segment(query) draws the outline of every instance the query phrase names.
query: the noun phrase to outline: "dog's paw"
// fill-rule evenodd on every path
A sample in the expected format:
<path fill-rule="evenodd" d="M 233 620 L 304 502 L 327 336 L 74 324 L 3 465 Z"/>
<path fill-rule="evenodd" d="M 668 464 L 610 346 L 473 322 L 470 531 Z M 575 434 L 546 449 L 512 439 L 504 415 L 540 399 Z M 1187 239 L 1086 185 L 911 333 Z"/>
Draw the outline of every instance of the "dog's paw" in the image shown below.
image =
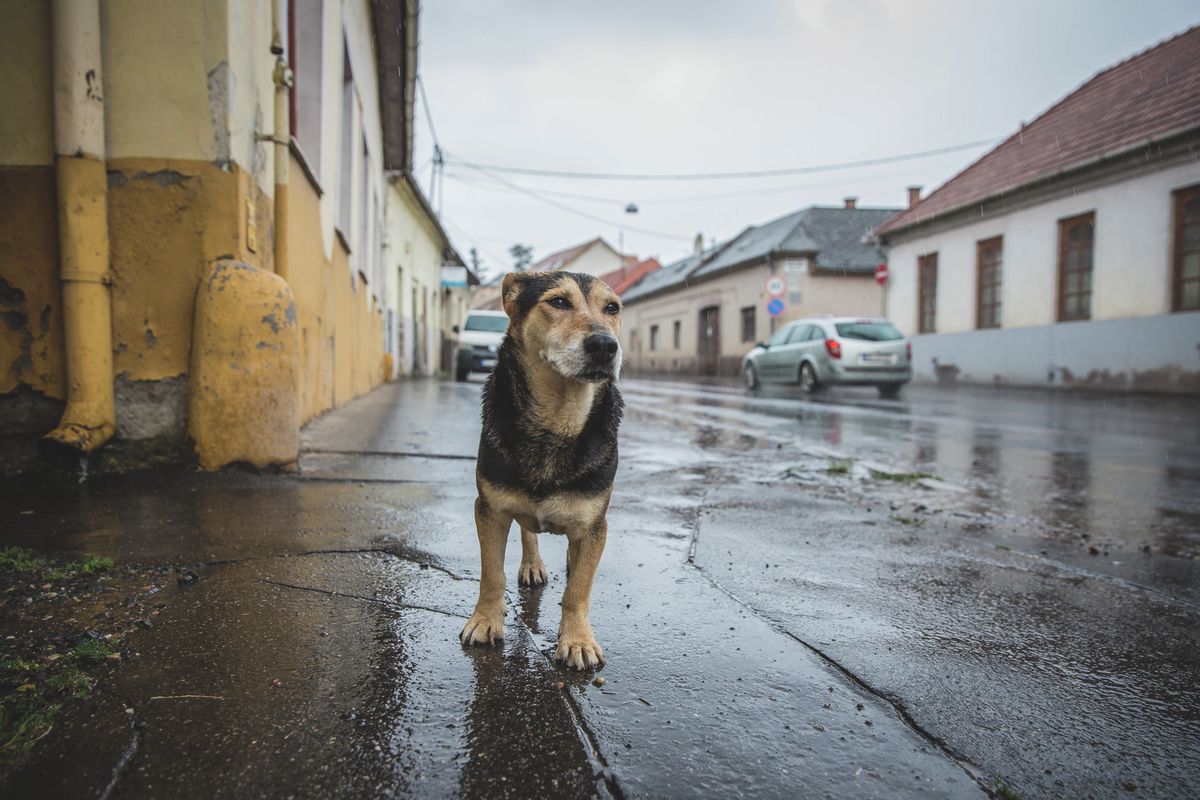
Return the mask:
<path fill-rule="evenodd" d="M 502 642 L 505 634 L 502 614 L 498 617 L 475 610 L 460 634 L 460 640 L 463 645 L 485 644 L 490 645 Z"/>
<path fill-rule="evenodd" d="M 518 584 L 524 586 L 541 586 L 546 584 L 548 580 L 548 572 L 540 556 L 536 561 L 527 563 L 523 561 L 520 565 L 518 577 Z"/>
<path fill-rule="evenodd" d="M 556 651 L 556 658 L 562 665 L 574 670 L 596 669 L 604 666 L 605 662 L 602 649 L 593 636 L 580 637 L 579 638 L 560 636 Z"/>

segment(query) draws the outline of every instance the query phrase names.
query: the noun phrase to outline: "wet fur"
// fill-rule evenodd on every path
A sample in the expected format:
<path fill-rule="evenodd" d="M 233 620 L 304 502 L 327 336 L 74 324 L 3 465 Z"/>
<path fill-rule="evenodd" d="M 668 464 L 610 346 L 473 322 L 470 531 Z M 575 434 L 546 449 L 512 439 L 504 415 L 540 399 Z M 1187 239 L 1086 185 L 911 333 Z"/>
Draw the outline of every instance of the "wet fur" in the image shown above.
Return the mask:
<path fill-rule="evenodd" d="M 502 295 L 510 318 L 510 329 L 499 351 L 496 367 L 483 389 L 482 430 L 478 455 L 476 517 L 483 567 L 479 602 L 462 635 L 463 643 L 491 643 L 503 638 L 503 553 L 511 521 L 516 520 L 522 528 L 523 555 L 519 581 L 534 585 L 546 582 L 546 571 L 537 549 L 537 533 L 548 532 L 568 535 L 568 585 L 564 596 L 557 657 L 569 666 L 579 669 L 603 665 L 603 653 L 592 634 L 588 613 L 591 585 L 607 533 L 606 513 L 618 462 L 617 436 L 624 403 L 614 382 L 621 358 L 615 354 L 611 377 L 600 380 L 589 374 L 582 346 L 583 338 L 598 331 L 617 337 L 621 320 L 605 311 L 608 303 L 620 303 L 610 288 L 589 275 L 558 272 L 507 276 Z M 545 308 L 546 299 L 558 295 L 570 298 L 571 310 Z"/>

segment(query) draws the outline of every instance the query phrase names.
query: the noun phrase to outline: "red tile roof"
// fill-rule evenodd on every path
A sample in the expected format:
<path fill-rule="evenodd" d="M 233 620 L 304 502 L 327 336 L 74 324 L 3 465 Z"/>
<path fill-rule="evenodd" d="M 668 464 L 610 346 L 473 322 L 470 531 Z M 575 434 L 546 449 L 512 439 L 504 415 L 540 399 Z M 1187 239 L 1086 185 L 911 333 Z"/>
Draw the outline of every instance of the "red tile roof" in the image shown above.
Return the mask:
<path fill-rule="evenodd" d="M 625 256 L 625 265 L 616 270 L 600 275 L 598 279 L 609 285 L 619 296 L 647 275 L 661 268 L 661 263 L 653 258 L 640 261 L 635 257 Z"/>
<path fill-rule="evenodd" d="M 1196 26 L 1099 73 L 915 205 L 897 215 L 878 228 L 876 233 L 887 233 L 960 209 L 992 196 L 1085 163 L 1200 124 L 1200 26 Z"/>

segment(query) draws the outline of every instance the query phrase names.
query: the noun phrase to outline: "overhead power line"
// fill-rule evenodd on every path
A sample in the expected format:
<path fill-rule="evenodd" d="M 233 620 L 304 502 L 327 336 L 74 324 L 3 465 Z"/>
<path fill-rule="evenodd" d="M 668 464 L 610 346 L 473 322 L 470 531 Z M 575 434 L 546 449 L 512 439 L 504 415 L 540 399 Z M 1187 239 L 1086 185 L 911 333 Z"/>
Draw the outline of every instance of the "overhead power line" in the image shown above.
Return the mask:
<path fill-rule="evenodd" d="M 536 191 L 517 185 L 498 175 L 492 174 L 487 168 L 477 167 L 474 168 L 494 181 L 508 187 L 513 190 L 570 214 L 625 230 L 659 238 L 680 241 L 692 241 L 692 237 L 652 230 L 634 226 L 602 217 L 570 206 L 548 197 Z M 451 174 L 452 179 L 457 177 Z"/>
<path fill-rule="evenodd" d="M 447 153 L 447 163 L 481 171 L 569 179 L 638 181 L 690 181 L 762 178 L 833 171 L 920 159 L 979 147 L 1000 141 L 998 137 L 986 139 L 923 151 L 852 161 L 763 170 L 699 173 L 613 173 L 554 170 L 483 164 L 468 161 Z"/>

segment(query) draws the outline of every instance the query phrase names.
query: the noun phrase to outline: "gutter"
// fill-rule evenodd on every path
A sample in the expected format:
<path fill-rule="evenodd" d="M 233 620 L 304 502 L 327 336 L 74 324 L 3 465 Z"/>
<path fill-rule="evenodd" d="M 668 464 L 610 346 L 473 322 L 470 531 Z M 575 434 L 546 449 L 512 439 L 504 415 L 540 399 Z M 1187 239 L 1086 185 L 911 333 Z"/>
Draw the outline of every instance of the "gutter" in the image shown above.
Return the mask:
<path fill-rule="evenodd" d="M 52 50 L 58 227 L 68 404 L 57 427 L 45 436 L 46 440 L 88 455 L 115 435 L 110 257 L 107 212 L 104 87 L 102 76 L 100 0 L 54 0 L 52 10 Z"/>

